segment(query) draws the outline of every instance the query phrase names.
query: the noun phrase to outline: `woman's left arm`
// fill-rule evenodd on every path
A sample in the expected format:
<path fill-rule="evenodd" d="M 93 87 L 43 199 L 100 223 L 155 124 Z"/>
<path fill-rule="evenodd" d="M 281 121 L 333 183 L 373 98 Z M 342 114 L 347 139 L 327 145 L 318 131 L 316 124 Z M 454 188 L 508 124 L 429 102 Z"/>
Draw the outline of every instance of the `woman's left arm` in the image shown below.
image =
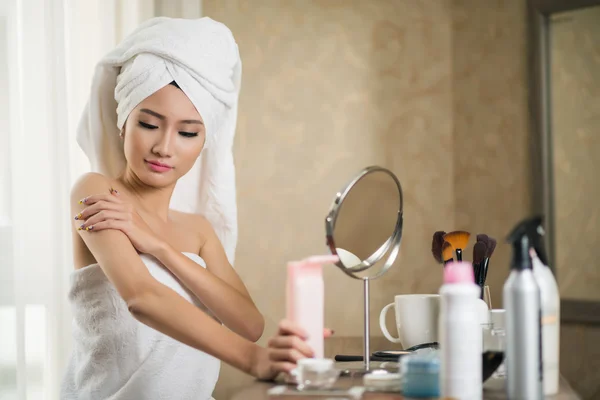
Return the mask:
<path fill-rule="evenodd" d="M 206 269 L 201 267 L 184 255 L 165 243 L 153 255 L 175 275 L 222 323 L 233 331 L 250 340 L 257 341 L 263 333 L 264 327 L 264 318 L 258 310 L 245 286 L 229 262 L 221 243 L 209 222 L 200 216 L 199 223 L 205 224 L 202 228 L 207 238 L 199 254 L 207 265 Z"/>

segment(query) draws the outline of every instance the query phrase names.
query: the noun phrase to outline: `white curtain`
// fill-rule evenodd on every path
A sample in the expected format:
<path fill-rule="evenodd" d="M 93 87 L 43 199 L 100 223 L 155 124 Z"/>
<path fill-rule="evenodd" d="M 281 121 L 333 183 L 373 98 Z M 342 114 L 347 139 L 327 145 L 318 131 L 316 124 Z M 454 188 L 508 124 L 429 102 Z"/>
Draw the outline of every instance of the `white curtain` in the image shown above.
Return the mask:
<path fill-rule="evenodd" d="M 69 198 L 70 189 L 76 178 L 89 169 L 88 162 L 75 142 L 75 128 L 88 95 L 95 63 L 125 35 L 142 21 L 156 15 L 163 15 L 195 18 L 201 15 L 201 0 L 0 0 L 0 156 L 0 400 L 19 400 L 58 399 L 61 378 L 70 350 L 70 309 L 67 299 L 69 273 L 72 269 Z"/>

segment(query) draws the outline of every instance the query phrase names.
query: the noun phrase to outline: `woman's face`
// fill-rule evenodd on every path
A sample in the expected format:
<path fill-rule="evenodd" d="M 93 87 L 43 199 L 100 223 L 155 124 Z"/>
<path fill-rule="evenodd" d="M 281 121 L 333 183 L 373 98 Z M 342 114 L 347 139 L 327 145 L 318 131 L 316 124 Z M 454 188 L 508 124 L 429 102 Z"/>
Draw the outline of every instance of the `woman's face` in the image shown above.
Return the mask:
<path fill-rule="evenodd" d="M 182 90 L 172 85 L 167 85 L 144 100 L 131 112 L 126 122 L 123 133 L 124 151 L 128 166 L 137 177 L 144 183 L 151 186 L 162 187 L 173 184 L 191 169 L 204 146 L 206 133 L 202 118 L 191 102 Z"/>

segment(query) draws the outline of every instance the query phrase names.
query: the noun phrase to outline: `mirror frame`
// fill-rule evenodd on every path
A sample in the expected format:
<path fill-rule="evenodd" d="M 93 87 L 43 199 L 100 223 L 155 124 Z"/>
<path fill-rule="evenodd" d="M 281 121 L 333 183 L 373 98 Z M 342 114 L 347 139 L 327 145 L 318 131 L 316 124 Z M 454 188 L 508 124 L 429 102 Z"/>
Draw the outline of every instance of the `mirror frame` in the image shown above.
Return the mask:
<path fill-rule="evenodd" d="M 532 133 L 532 157 L 533 211 L 544 216 L 546 232 L 546 245 L 551 268 L 556 276 L 555 252 L 554 189 L 552 136 L 551 115 L 550 50 L 550 18 L 552 14 L 600 5 L 600 0 L 528 0 L 529 44 L 529 58 L 528 62 L 530 73 L 529 80 L 531 128 Z M 591 301 L 561 298 L 561 322 L 600 324 L 600 301 Z"/>
<path fill-rule="evenodd" d="M 334 237 L 335 226 L 339 212 L 345 199 L 357 183 L 366 176 L 372 173 L 383 172 L 392 178 L 398 190 L 400 203 L 395 226 L 391 236 L 371 255 L 365 260 L 361 260 L 361 263 L 351 267 L 344 266 L 341 259 L 335 265 L 342 270 L 345 274 L 355 279 L 363 280 L 367 279 L 372 280 L 379 278 L 387 272 L 396 260 L 398 255 L 402 237 L 403 223 L 403 210 L 404 204 L 402 188 L 398 178 L 391 170 L 376 165 L 372 165 L 365 168 L 346 185 L 343 190 L 337 192 L 333 202 L 325 219 L 326 244 L 332 255 L 338 255 Z M 354 274 L 367 270 L 387 256 L 384 265 L 380 271 L 373 275 L 362 277 Z"/>

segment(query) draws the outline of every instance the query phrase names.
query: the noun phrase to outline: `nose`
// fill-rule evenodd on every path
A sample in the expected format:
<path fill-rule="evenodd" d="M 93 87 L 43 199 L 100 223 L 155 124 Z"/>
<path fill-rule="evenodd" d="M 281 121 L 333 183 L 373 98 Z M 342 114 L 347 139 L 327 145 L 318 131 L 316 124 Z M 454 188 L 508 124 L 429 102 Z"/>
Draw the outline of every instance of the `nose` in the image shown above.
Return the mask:
<path fill-rule="evenodd" d="M 169 128 L 160 135 L 152 150 L 153 153 L 160 157 L 166 158 L 172 156 L 175 143 L 175 138 L 173 133 Z"/>

